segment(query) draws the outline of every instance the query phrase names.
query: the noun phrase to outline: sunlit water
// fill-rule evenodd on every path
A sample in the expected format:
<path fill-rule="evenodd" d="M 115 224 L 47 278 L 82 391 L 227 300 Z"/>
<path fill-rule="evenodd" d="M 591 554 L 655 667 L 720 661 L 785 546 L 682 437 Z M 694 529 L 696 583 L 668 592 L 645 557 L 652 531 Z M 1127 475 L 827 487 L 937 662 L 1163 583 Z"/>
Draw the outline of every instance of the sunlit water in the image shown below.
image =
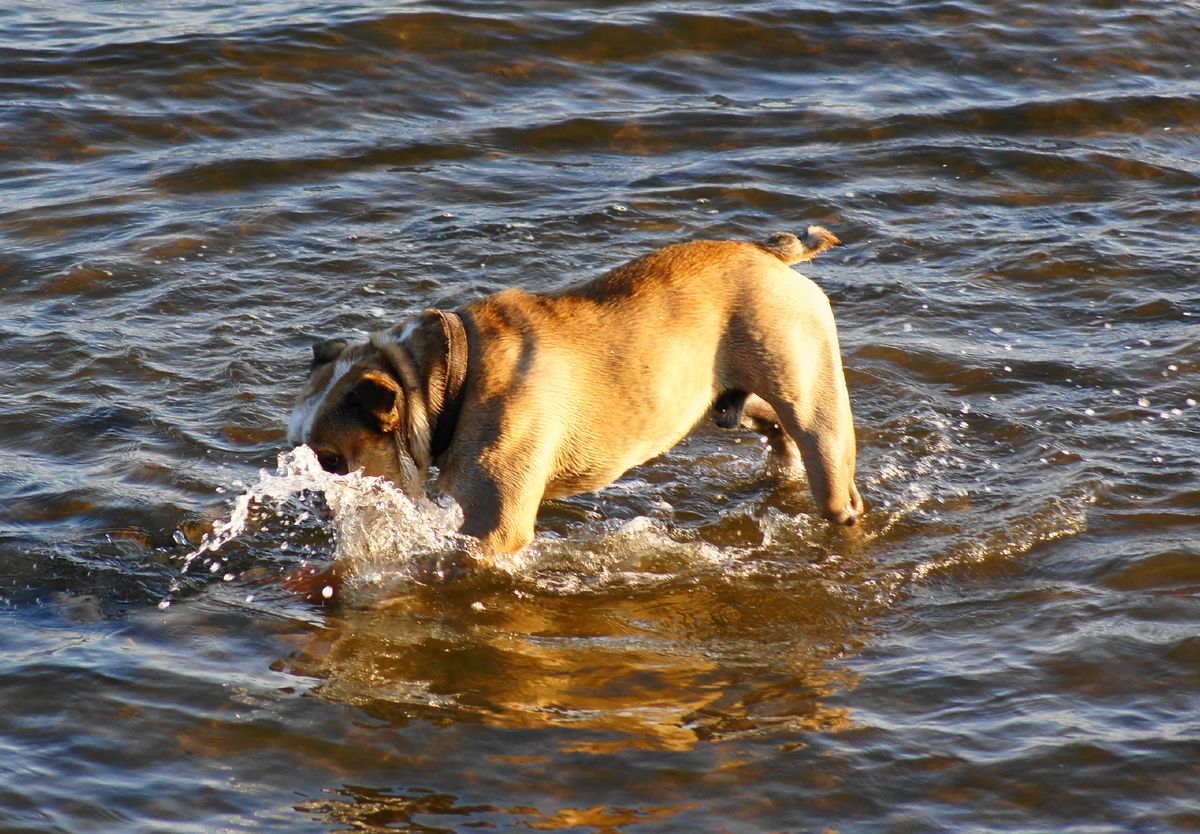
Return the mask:
<path fill-rule="evenodd" d="M 264 2 L 183 4 L 11 3 L 0 9 L 0 362 L 0 829 L 5 831 L 1156 832 L 1200 829 L 1200 546 L 1197 205 L 1200 188 L 1200 13 L 1193 4 L 874 3 L 526 6 Z M 553 291 L 669 242 L 702 237 L 753 238 L 817 221 L 847 242 L 804 269 L 833 300 L 859 431 L 859 482 L 870 509 L 855 530 L 832 530 L 814 517 L 805 484 L 771 477 L 756 437 L 707 428 L 605 490 L 544 505 L 534 545 L 516 557 L 459 570 L 458 508 L 443 499 L 413 503 L 377 480 L 327 475 L 283 431 L 315 338 L 363 336 L 428 306 L 452 307 L 511 285 Z M 346 574 L 338 595 L 296 594 L 294 577 L 336 565 Z"/>

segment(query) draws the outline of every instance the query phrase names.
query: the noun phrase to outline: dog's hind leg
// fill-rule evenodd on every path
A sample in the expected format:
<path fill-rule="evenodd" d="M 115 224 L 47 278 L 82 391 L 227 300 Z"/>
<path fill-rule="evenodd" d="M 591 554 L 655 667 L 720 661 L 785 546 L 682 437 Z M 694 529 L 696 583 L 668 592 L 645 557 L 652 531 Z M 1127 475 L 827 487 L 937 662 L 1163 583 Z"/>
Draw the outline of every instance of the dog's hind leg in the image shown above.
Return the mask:
<path fill-rule="evenodd" d="M 799 450 L 809 482 L 809 487 L 819 512 L 830 521 L 844 525 L 853 525 L 865 508 L 854 481 L 855 443 L 848 405 L 836 422 L 831 422 L 828 416 L 821 413 L 822 409 L 798 408 L 794 400 L 776 400 L 772 407 L 782 428 L 791 436 Z"/>
<path fill-rule="evenodd" d="M 786 325 L 760 329 L 756 339 L 752 330 L 746 339 L 754 345 L 754 351 L 744 356 L 735 376 L 743 387 L 765 400 L 778 425 L 794 442 L 807 474 L 810 491 L 820 514 L 838 524 L 852 525 L 863 511 L 863 502 L 854 483 L 856 446 L 852 413 L 832 313 L 827 300 L 814 285 L 809 285 L 807 304 L 796 308 L 797 315 Z M 768 411 L 757 407 L 752 413 L 765 422 Z M 768 316 L 759 310 L 757 321 L 768 320 Z M 776 441 L 780 448 L 788 449 L 782 441 Z M 771 443 L 771 433 L 764 432 Z"/>
<path fill-rule="evenodd" d="M 738 426 L 761 434 L 768 444 L 767 470 L 773 474 L 786 477 L 798 475 L 802 468 L 802 461 L 799 449 L 795 441 L 782 427 L 774 410 L 766 401 L 755 395 L 747 395 L 742 404 Z"/>
<path fill-rule="evenodd" d="M 710 410 L 710 416 L 718 427 L 725 429 L 732 429 L 743 425 L 745 403 L 750 395 L 746 391 L 734 390 L 723 394 L 715 401 Z"/>

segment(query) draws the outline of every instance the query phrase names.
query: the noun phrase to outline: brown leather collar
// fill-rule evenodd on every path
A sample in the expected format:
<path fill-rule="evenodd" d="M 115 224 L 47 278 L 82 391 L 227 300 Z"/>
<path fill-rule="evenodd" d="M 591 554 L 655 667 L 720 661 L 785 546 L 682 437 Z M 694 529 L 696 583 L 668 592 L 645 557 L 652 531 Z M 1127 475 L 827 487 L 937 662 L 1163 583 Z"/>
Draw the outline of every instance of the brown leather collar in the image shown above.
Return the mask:
<path fill-rule="evenodd" d="M 431 439 L 431 458 L 436 461 L 449 447 L 456 429 L 462 409 L 469 357 L 467 335 L 461 313 L 431 309 L 427 311 L 439 316 L 447 343 L 446 373 L 440 412 L 437 416 Z"/>

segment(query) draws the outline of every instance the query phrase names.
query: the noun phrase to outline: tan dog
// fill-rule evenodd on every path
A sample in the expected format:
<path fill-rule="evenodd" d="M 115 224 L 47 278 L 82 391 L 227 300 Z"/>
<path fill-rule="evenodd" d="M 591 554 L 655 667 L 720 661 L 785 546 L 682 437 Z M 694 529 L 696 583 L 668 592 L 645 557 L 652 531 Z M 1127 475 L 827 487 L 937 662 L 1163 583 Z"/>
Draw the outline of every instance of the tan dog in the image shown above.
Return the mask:
<path fill-rule="evenodd" d="M 669 450 L 707 415 L 721 426 L 755 428 L 767 437 L 775 465 L 789 470 L 802 460 L 818 510 L 834 523 L 853 524 L 864 507 L 854 483 L 855 437 L 833 314 L 820 288 L 788 267 L 840 243 L 828 230 L 810 225 L 802 239 L 783 233 L 761 243 L 701 241 L 665 247 L 575 288 L 545 295 L 511 289 L 480 299 L 455 312 L 431 310 L 352 347 L 339 340 L 315 344 L 309 379 L 290 419 L 289 441 L 311 447 L 327 470 L 342 473 L 357 470 L 389 479 L 412 496 L 422 494 L 430 465 L 439 467 L 438 488 L 455 498 L 465 515 L 461 532 L 479 539 L 482 554 L 517 552 L 533 539 L 536 514 L 542 500 L 602 488 L 632 467 Z"/>

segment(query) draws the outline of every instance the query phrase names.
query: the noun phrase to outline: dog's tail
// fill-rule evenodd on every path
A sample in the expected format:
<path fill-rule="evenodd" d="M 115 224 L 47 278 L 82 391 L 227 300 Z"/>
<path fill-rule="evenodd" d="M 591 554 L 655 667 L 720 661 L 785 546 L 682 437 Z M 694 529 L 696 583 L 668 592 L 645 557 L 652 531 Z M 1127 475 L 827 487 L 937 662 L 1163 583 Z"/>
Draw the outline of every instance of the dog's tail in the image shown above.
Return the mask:
<path fill-rule="evenodd" d="M 815 256 L 828 249 L 842 245 L 841 241 L 832 233 L 822 226 L 810 225 L 804 231 L 800 237 L 786 232 L 776 233 L 757 245 L 761 248 L 777 257 L 786 264 L 790 265 L 812 260 Z"/>

